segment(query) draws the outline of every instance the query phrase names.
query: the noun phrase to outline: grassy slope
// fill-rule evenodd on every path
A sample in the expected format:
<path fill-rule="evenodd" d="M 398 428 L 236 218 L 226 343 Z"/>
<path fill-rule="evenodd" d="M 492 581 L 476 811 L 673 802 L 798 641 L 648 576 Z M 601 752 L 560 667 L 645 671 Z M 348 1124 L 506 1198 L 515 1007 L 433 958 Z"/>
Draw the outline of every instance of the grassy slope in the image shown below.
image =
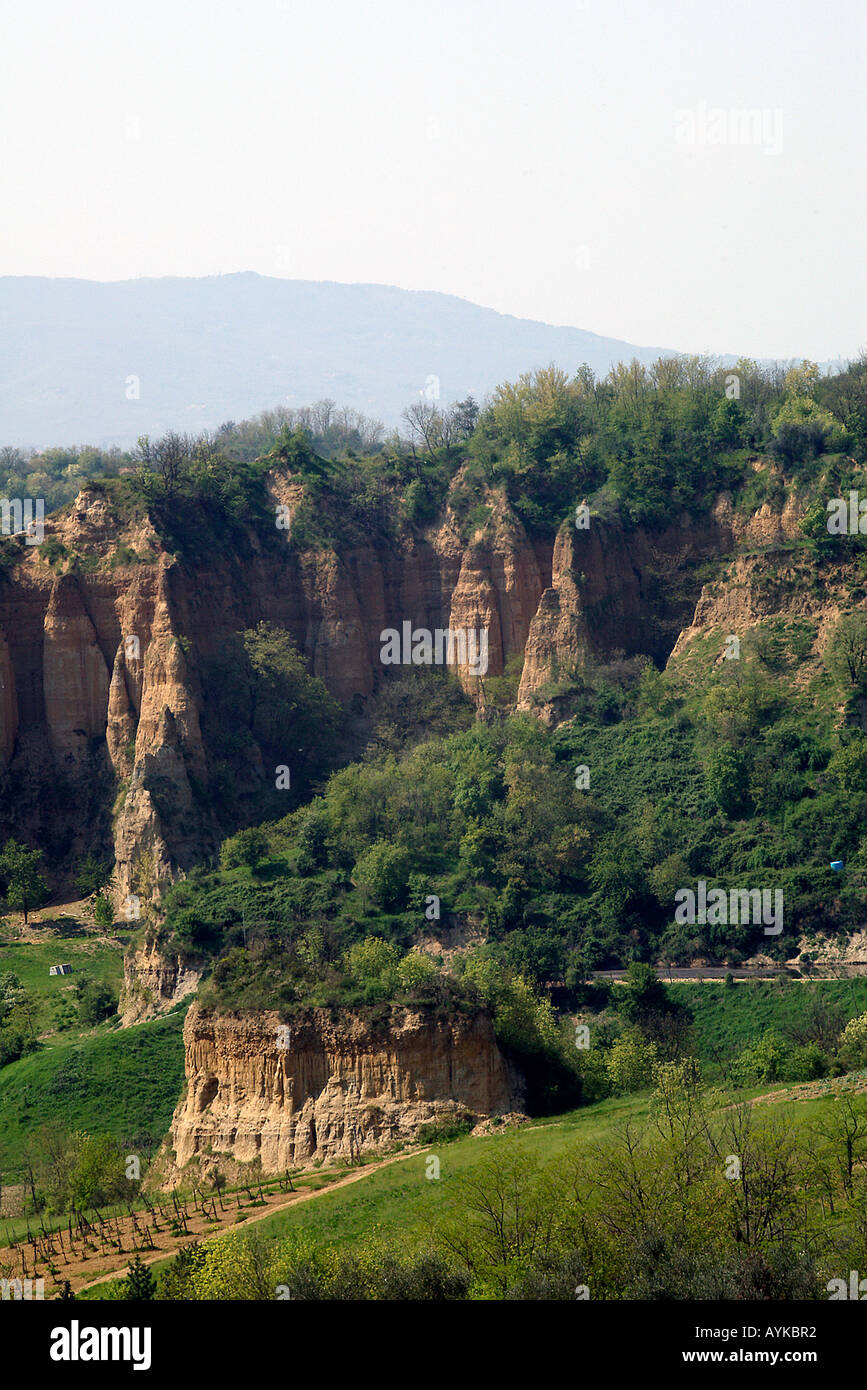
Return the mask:
<path fill-rule="evenodd" d="M 464 1138 L 442 1145 L 432 1145 L 425 1153 L 373 1173 L 366 1182 L 337 1191 L 296 1210 L 289 1209 L 260 1223 L 264 1234 L 278 1236 L 290 1231 L 305 1231 L 328 1244 L 351 1244 L 374 1233 L 398 1237 L 408 1246 L 425 1242 L 432 1224 L 449 1214 L 455 1181 L 468 1173 L 483 1158 L 496 1156 L 504 1146 L 546 1163 L 555 1159 L 578 1140 L 583 1146 L 601 1139 L 619 1119 L 647 1113 L 647 1096 L 634 1096 L 610 1100 L 554 1118 L 485 1136 Z M 439 1156 L 441 1167 L 438 1181 L 426 1178 L 427 1155 Z"/>
<path fill-rule="evenodd" d="M 405 1251 L 426 1245 L 434 1228 L 449 1217 L 457 1181 L 472 1175 L 479 1165 L 509 1150 L 545 1165 L 576 1149 L 585 1153 L 590 1166 L 594 1145 L 606 1142 L 627 1118 L 643 1122 L 648 1114 L 649 1092 L 603 1102 L 547 1120 L 486 1136 L 468 1137 L 437 1146 L 375 1171 L 357 1184 L 324 1193 L 315 1200 L 286 1209 L 255 1223 L 255 1229 L 268 1239 L 303 1233 L 319 1244 L 352 1249 L 379 1237 L 396 1240 Z M 821 1114 L 828 1101 L 826 1097 L 775 1106 L 793 1126 Z M 114 1279 L 79 1293 L 78 1298 L 99 1300 L 116 1297 L 121 1280 Z M 426 1159 L 434 1153 L 440 1158 L 441 1174 L 438 1181 L 426 1178 Z M 740 1093 L 743 1100 L 777 1090 L 780 1086 L 765 1086 Z M 165 1268 L 171 1261 L 161 1259 L 152 1266 L 155 1271 Z"/>
<path fill-rule="evenodd" d="M 182 1010 L 165 1018 L 117 1032 L 104 1025 L 86 1035 L 61 1034 L 51 1045 L 0 1070 L 0 1113 L 4 1118 L 0 1139 L 0 1169 L 9 1181 L 18 1172 L 26 1136 L 52 1119 L 97 1133 L 106 1131 L 124 1140 L 151 1134 L 155 1143 L 163 1138 L 184 1084 Z M 739 983 L 729 990 L 720 984 L 677 983 L 667 986 L 673 996 L 688 1003 L 695 1013 L 695 1050 L 702 1061 L 711 1061 L 716 1051 L 728 1056 L 772 1027 L 785 1033 L 789 1024 L 804 1014 L 813 997 L 840 1004 L 847 1019 L 867 1010 L 867 978 L 780 985 L 771 982 Z M 600 1124 L 611 1110 L 631 1102 L 611 1100 L 560 1119 L 558 1125 L 581 1129 Z M 541 1143 L 552 1122 L 543 1122 L 521 1133 L 532 1134 L 532 1144 Z M 460 1156 L 462 1142 L 447 1151 Z"/>
<path fill-rule="evenodd" d="M 665 983 L 671 996 L 686 1003 L 692 1008 L 695 1019 L 695 1051 L 702 1061 L 709 1061 L 717 1054 L 728 1056 L 758 1039 L 765 1030 L 773 1028 L 785 1035 L 790 1025 L 805 1016 L 813 998 L 841 1006 L 847 1020 L 867 1010 L 867 977 L 835 981 L 793 982 L 781 986 L 773 982 L 739 982 L 727 989 L 721 984 Z"/>
<path fill-rule="evenodd" d="M 268 1238 L 278 1238 L 290 1233 L 303 1232 L 324 1244 L 349 1247 L 379 1236 L 397 1238 L 407 1250 L 427 1243 L 432 1227 L 448 1217 L 457 1180 L 470 1174 L 479 1163 L 509 1148 L 544 1164 L 557 1159 L 577 1142 L 586 1147 L 604 1138 L 616 1124 L 628 1117 L 641 1117 L 647 1114 L 648 1095 L 605 1100 L 594 1106 L 487 1136 L 467 1137 L 437 1146 L 378 1170 L 359 1183 L 322 1194 L 316 1200 L 285 1209 L 256 1223 L 254 1228 Z M 106 1298 L 120 1281 L 113 1280 L 78 1295 L 84 1298 Z M 426 1178 L 426 1161 L 429 1154 L 440 1157 L 440 1179 Z M 153 1269 L 161 1269 L 169 1261 L 159 1261 Z"/>
<path fill-rule="evenodd" d="M 123 950 L 92 934 L 64 935 L 53 929 L 45 942 L 10 940 L 8 933 L 0 942 L 0 974 L 10 971 L 15 973 L 27 989 L 35 994 L 39 1003 L 39 1011 L 33 1025 L 37 1034 L 53 1027 L 53 1003 L 59 999 L 73 1001 L 73 984 L 84 974 L 88 974 L 110 986 L 115 993 L 119 993 L 123 977 Z M 68 976 L 49 976 L 49 966 L 66 962 L 73 966 L 73 974 Z"/>
<path fill-rule="evenodd" d="M 167 1130 L 184 1083 L 183 1016 L 181 1010 L 165 1018 L 120 1031 L 99 1030 L 87 1038 L 70 1040 L 20 1059 L 0 1071 L 0 1112 L 4 1119 L 0 1135 L 0 1170 L 8 1183 L 19 1172 L 27 1136 L 42 1125 L 54 1121 L 93 1133 L 109 1133 L 124 1142 L 136 1142 L 144 1152 L 157 1146 Z"/>
<path fill-rule="evenodd" d="M 158 1139 L 165 1132 L 183 1083 L 182 1014 L 119 1032 L 101 1032 L 74 1045 L 66 1044 L 22 1060 L 0 1072 L 0 1110 L 6 1118 L 6 1131 L 0 1149 L 0 1161 L 9 1169 L 20 1154 L 27 1133 L 50 1118 L 126 1138 L 149 1130 Z M 623 1118 L 647 1114 L 647 1094 L 606 1101 L 557 1117 L 483 1137 L 469 1137 L 429 1149 L 442 1160 L 439 1181 L 426 1178 L 426 1156 L 414 1156 L 373 1173 L 362 1182 L 268 1218 L 256 1225 L 268 1237 L 296 1231 L 309 1233 L 317 1242 L 349 1246 L 379 1234 L 398 1237 L 407 1245 L 423 1243 L 432 1226 L 448 1215 L 456 1180 L 506 1145 L 546 1163 L 577 1143 L 583 1148 L 603 1139 Z M 728 990 L 721 985 L 674 984 L 670 992 L 690 1003 L 696 1016 L 696 1052 L 706 1060 L 715 1047 L 728 1054 L 770 1027 L 781 1029 L 805 1011 L 812 996 L 840 1004 L 849 1018 L 867 1009 L 867 978 L 804 984 L 745 983 Z M 801 1121 L 821 1100 L 791 1107 L 796 1120 Z M 779 1088 L 779 1083 L 742 1093 L 744 1098 Z M 105 1285 L 86 1296 L 104 1297 Z"/>

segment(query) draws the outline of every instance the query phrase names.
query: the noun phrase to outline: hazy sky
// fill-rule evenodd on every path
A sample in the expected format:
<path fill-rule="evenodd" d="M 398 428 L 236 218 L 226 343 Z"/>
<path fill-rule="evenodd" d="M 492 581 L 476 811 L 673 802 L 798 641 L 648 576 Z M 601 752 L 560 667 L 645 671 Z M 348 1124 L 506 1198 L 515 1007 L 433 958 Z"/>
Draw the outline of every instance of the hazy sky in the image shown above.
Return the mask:
<path fill-rule="evenodd" d="M 691 350 L 823 358 L 852 355 L 865 345 L 865 6 L 858 0 L 728 0 L 724 5 L 698 0 L 372 0 L 153 0 L 135 5 L 119 0 L 4 4 L 0 48 L 0 274 L 122 278 L 251 270 L 293 278 L 372 282 L 454 293 L 502 311 L 644 343 Z M 743 125 L 737 113 L 753 110 L 756 123 Z"/>

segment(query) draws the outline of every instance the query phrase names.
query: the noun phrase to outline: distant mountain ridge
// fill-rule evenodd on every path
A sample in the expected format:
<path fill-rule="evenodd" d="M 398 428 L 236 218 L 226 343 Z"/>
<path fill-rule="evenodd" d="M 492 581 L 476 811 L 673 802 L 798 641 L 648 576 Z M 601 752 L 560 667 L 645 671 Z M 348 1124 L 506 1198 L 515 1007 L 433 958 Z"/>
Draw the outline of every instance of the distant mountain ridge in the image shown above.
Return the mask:
<path fill-rule="evenodd" d="M 478 399 L 502 381 L 553 361 L 572 372 L 585 362 L 601 373 L 619 359 L 653 360 L 667 349 L 639 346 L 582 330 L 512 317 L 449 294 L 373 285 L 276 279 L 247 272 L 199 278 L 172 277 L 110 282 L 39 277 L 0 277 L 0 444 L 127 446 L 143 433 L 214 428 L 227 419 L 240 420 L 277 405 L 303 405 L 326 396 L 394 425 L 405 407 L 424 394 L 450 401 L 474 394 Z"/>

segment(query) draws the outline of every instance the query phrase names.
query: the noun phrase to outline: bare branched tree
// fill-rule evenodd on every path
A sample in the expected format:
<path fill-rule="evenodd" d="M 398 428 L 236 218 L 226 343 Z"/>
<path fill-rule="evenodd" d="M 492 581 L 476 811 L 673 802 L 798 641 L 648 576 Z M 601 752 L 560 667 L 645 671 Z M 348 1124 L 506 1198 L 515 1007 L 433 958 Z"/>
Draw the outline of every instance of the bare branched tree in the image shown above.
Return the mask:
<path fill-rule="evenodd" d="M 431 457 L 442 442 L 442 416 L 436 405 L 426 400 L 419 400 L 402 412 L 402 418 L 409 428 L 411 445 L 414 456 L 417 448 L 426 451 Z"/>

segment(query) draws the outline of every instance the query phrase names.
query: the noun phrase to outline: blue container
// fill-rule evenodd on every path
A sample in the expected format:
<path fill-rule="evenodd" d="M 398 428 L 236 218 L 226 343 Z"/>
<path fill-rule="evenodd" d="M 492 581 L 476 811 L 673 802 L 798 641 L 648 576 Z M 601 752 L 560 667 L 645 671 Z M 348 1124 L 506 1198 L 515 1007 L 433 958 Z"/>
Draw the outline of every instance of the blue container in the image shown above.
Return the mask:
<path fill-rule="evenodd" d="M 830 862 L 830 867 L 834 870 L 838 872 L 842 871 L 844 868 L 844 862 L 839 860 L 835 860 Z"/>

